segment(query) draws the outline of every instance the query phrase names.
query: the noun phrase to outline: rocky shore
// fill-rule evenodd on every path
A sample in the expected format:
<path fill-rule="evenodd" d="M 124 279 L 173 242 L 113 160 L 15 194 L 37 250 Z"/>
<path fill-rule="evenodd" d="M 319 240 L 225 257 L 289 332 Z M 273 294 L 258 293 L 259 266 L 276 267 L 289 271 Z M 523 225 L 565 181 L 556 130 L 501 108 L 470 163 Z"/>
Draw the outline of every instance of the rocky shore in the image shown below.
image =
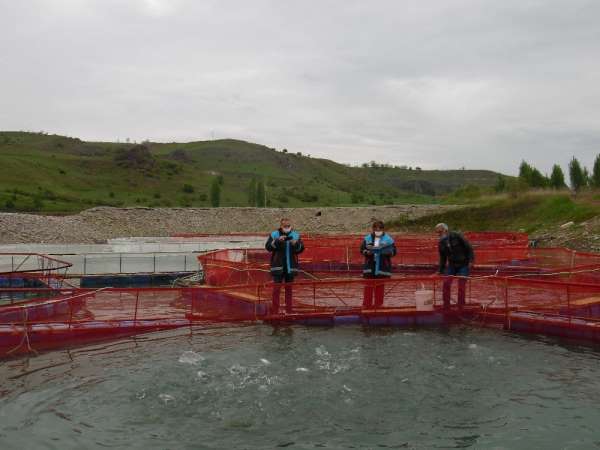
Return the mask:
<path fill-rule="evenodd" d="M 372 219 L 390 220 L 402 217 L 415 218 L 430 214 L 442 212 L 457 206 L 439 205 L 396 205 L 390 206 L 355 207 L 293 208 L 122 208 L 101 207 L 90 209 L 75 215 L 65 216 L 55 216 L 13 213 L 0 213 L 0 244 L 35 243 L 102 243 L 111 238 L 141 236 L 168 236 L 179 233 L 223 233 L 266 232 L 272 229 L 283 216 L 290 217 L 299 229 L 305 232 L 320 233 L 362 232 L 368 229 Z"/>

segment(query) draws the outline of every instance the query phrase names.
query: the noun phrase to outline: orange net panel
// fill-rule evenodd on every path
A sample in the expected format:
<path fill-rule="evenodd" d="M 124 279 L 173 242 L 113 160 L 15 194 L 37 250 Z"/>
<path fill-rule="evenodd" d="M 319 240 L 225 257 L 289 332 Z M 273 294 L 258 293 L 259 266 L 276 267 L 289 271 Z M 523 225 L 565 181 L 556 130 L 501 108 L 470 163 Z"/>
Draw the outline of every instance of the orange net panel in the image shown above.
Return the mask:
<path fill-rule="evenodd" d="M 383 280 L 345 279 L 316 281 L 300 280 L 288 285 L 276 285 L 270 282 L 218 287 L 120 289 L 112 288 L 96 290 L 80 289 L 55 291 L 45 299 L 37 299 L 0 309 L 0 333 L 1 351 L 6 354 L 117 337 L 208 322 L 230 322 L 281 319 L 281 312 L 287 307 L 286 296 L 290 298 L 290 317 L 305 318 L 322 317 L 351 319 L 360 324 L 366 316 L 399 317 L 417 313 L 424 317 L 438 314 L 443 304 L 444 286 L 448 278 L 425 276 L 407 276 Z M 597 318 L 600 314 L 600 285 L 533 279 L 488 276 L 468 278 L 465 282 L 465 310 L 476 318 L 504 323 L 510 321 L 509 314 L 514 313 L 550 314 L 575 318 Z M 452 305 L 457 303 L 459 280 L 454 279 L 449 292 Z M 430 296 L 431 305 L 420 311 L 419 296 L 424 293 Z M 273 311 L 274 297 L 279 299 L 280 309 Z M 365 297 L 370 294 L 373 302 L 365 306 Z"/>
<path fill-rule="evenodd" d="M 428 236 L 409 236 L 410 239 L 397 240 L 398 254 L 394 259 L 394 274 L 390 280 L 365 280 L 360 277 L 364 257 L 359 253 L 360 236 L 321 237 L 305 239 L 306 249 L 300 256 L 301 274 L 292 286 L 279 286 L 269 282 L 269 253 L 263 250 L 230 250 L 213 252 L 198 258 L 204 269 L 207 283 L 218 287 L 227 285 L 233 281 L 244 286 L 229 286 L 228 294 L 244 291 L 247 299 L 251 298 L 259 305 L 255 309 L 256 315 L 272 313 L 276 315 L 287 309 L 286 296 L 291 297 L 290 308 L 294 315 L 329 314 L 334 316 L 352 313 L 365 314 L 365 309 L 394 314 L 403 309 L 415 309 L 418 297 L 425 291 L 432 297 L 434 308 L 443 305 L 444 285 L 448 284 L 451 302 L 456 305 L 459 290 L 464 289 L 466 305 L 473 315 L 507 323 L 511 312 L 535 311 L 541 314 L 556 314 L 565 317 L 600 317 L 600 298 L 597 294 L 600 284 L 600 255 L 561 249 L 528 249 L 526 236 L 519 234 L 473 234 L 469 237 L 474 241 L 482 240 L 475 250 L 477 265 L 471 276 L 465 280 L 428 276 L 436 270 L 438 261 L 437 240 Z M 372 304 L 365 304 L 365 297 L 373 296 L 380 299 Z"/>
<path fill-rule="evenodd" d="M 2 352 L 8 354 L 55 346 L 67 343 L 71 344 L 115 337 L 188 325 L 190 323 L 191 301 L 192 297 L 186 289 L 156 288 L 132 289 L 121 289 L 107 288 L 96 290 L 82 289 L 56 290 L 49 296 L 32 300 L 0 309 L 0 343 Z"/>
<path fill-rule="evenodd" d="M 571 255 L 564 255 L 562 251 L 554 252 L 546 252 L 535 249 L 498 248 L 476 251 L 477 272 L 486 273 L 511 274 L 520 273 L 535 274 L 553 271 L 573 271 L 593 265 L 591 260 L 576 260 L 583 265 L 572 264 Z M 269 253 L 264 250 L 248 249 L 214 251 L 197 257 L 203 269 L 207 284 L 214 286 L 257 283 L 270 281 Z M 301 275 L 309 279 L 316 279 L 336 277 L 355 277 L 361 275 L 364 262 L 364 257 L 356 247 L 308 247 L 299 256 Z M 404 274 L 427 273 L 431 274 L 437 270 L 438 258 L 437 250 L 431 251 L 400 251 L 393 259 L 395 276 L 400 276 Z M 600 258 L 595 258 L 595 262 L 600 265 Z"/>
<path fill-rule="evenodd" d="M 0 309 L 0 350 L 5 354 L 122 336 L 207 322 L 305 319 L 306 323 L 372 323 L 401 324 L 442 323 L 447 315 L 441 313 L 444 300 L 455 306 L 464 292 L 463 314 L 477 320 L 531 331 L 559 319 L 567 330 L 574 321 L 594 322 L 600 315 L 600 255 L 576 252 L 564 249 L 529 249 L 519 234 L 512 238 L 500 233 L 476 248 L 477 267 L 469 278 L 435 276 L 437 261 L 437 241 L 429 236 L 412 236 L 412 242 L 397 240 L 399 253 L 394 259 L 394 273 L 391 279 L 363 279 L 361 273 L 363 258 L 359 253 L 360 235 L 349 244 L 348 236 L 336 237 L 317 236 L 314 241 L 308 240 L 306 251 L 300 255 L 301 272 L 293 284 L 273 284 L 270 273 L 269 254 L 265 249 L 233 249 L 211 252 L 198 257 L 205 274 L 206 285 L 186 288 L 107 288 L 95 290 L 58 287 L 44 284 L 40 287 L 8 285 L 0 288 L 0 298 L 12 298 L 11 302 Z M 19 275 L 35 279 L 49 271 L 37 269 Z M 490 237 L 473 235 L 473 241 Z M 588 325 L 578 327 L 589 334 Z"/>

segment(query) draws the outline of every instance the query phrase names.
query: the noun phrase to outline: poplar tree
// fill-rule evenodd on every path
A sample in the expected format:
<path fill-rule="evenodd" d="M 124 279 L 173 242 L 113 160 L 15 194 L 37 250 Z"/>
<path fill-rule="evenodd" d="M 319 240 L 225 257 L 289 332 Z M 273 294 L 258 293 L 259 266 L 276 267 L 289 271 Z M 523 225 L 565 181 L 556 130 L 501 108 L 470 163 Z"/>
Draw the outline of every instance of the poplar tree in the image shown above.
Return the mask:
<path fill-rule="evenodd" d="M 552 172 L 550 178 L 550 186 L 554 189 L 561 189 L 566 187 L 563 171 L 559 165 L 555 164 L 553 167 Z"/>
<path fill-rule="evenodd" d="M 256 179 L 252 178 L 249 184 L 248 189 L 248 205 L 252 207 L 255 207 L 257 203 L 257 186 Z"/>
<path fill-rule="evenodd" d="M 571 188 L 577 193 L 585 184 L 585 179 L 584 172 L 578 160 L 574 156 L 569 164 L 569 172 Z"/>
<path fill-rule="evenodd" d="M 214 179 L 212 183 L 210 193 L 210 199 L 212 207 L 219 207 L 220 203 L 220 199 L 221 189 L 218 179 Z"/>
<path fill-rule="evenodd" d="M 592 172 L 591 179 L 591 186 L 595 188 L 600 188 L 600 154 L 598 154 L 595 159 Z"/>
<path fill-rule="evenodd" d="M 530 185 L 532 176 L 533 170 L 532 166 L 528 164 L 525 160 L 523 160 L 520 165 L 519 170 L 519 178 L 523 180 L 528 186 Z"/>
<path fill-rule="evenodd" d="M 256 206 L 259 207 L 265 207 L 266 205 L 265 192 L 265 186 L 263 181 L 259 181 L 257 184 L 256 195 Z"/>

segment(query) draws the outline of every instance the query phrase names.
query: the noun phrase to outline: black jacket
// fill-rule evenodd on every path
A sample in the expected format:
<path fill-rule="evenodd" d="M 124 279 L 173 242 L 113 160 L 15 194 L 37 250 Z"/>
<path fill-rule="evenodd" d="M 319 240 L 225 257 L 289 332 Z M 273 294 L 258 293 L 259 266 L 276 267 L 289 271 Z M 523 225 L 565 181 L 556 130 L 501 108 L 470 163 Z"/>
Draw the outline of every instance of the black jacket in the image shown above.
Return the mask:
<path fill-rule="evenodd" d="M 450 231 L 448 235 L 441 238 L 438 245 L 439 255 L 439 273 L 443 275 L 447 261 L 450 266 L 457 268 L 469 265 L 470 263 L 474 262 L 474 252 L 470 243 L 459 233 Z"/>
<path fill-rule="evenodd" d="M 298 255 L 304 250 L 304 246 L 299 234 L 294 230 L 285 234 L 281 228 L 270 234 L 268 239 L 265 245 L 265 249 L 271 253 L 270 266 L 272 275 L 277 275 L 288 274 L 295 275 L 298 270 Z M 285 241 L 279 241 L 280 235 L 285 237 Z M 291 243 L 292 239 L 297 241 L 293 246 Z"/>

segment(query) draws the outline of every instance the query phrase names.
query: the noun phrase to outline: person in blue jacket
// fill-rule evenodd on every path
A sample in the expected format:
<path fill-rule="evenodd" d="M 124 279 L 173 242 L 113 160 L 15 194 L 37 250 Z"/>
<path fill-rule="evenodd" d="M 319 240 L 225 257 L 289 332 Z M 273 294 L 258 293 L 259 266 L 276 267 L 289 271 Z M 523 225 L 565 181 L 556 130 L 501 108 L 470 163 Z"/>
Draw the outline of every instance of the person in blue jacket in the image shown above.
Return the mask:
<path fill-rule="evenodd" d="M 391 277 L 392 265 L 391 259 L 397 252 L 393 238 L 384 232 L 384 222 L 377 220 L 372 223 L 372 232 L 365 236 L 360 248 L 361 252 L 364 256 L 363 277 L 370 279 L 378 279 Z M 371 308 L 373 305 L 373 296 L 375 301 L 375 307 L 379 307 L 383 305 L 384 295 L 384 283 L 367 283 L 364 288 L 363 303 L 363 308 Z"/>
<path fill-rule="evenodd" d="M 269 235 L 268 239 L 265 245 L 266 250 L 271 253 L 270 264 L 270 269 L 273 280 L 275 284 L 273 289 L 272 298 L 272 307 L 271 312 L 275 314 L 279 313 L 281 284 L 285 282 L 285 309 L 286 313 L 292 313 L 292 288 L 291 284 L 295 276 L 298 272 L 298 255 L 305 249 L 299 233 L 292 228 L 291 221 L 287 218 L 282 218 L 280 222 L 280 227 Z"/>

